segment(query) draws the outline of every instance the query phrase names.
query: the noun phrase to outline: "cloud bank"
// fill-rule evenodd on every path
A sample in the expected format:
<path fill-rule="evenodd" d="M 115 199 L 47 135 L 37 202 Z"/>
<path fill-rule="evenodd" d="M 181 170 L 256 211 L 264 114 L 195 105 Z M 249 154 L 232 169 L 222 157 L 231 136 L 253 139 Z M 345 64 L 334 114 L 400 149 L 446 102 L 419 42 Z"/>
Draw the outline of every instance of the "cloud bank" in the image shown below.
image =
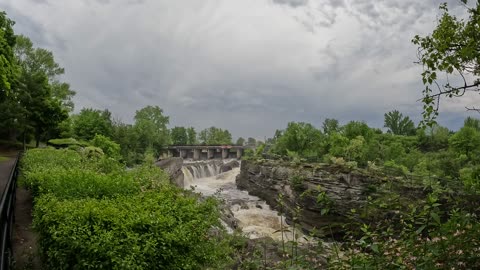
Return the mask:
<path fill-rule="evenodd" d="M 147 105 L 158 105 L 171 117 L 171 126 L 180 125 L 204 128 L 212 125 L 231 130 L 235 136 L 271 137 L 276 129 L 283 129 L 289 121 L 306 121 L 319 126 L 325 117 L 336 118 L 344 122 L 351 120 L 366 120 L 371 126 L 382 127 L 384 112 L 397 109 L 418 120 L 420 116 L 421 67 L 413 63 L 416 59 L 416 48 L 409 42 L 415 34 L 425 35 L 433 30 L 438 13 L 438 1 L 310 0 L 181 0 L 177 1 L 143 0 L 3 0 L 0 6 L 16 22 L 15 30 L 30 37 L 37 45 L 53 51 L 57 59 L 66 69 L 65 79 L 78 92 L 75 101 L 77 111 L 83 107 L 106 108 L 123 121 L 131 122 L 135 111 Z M 464 101 L 447 102 L 443 108 L 445 116 L 439 120 L 452 128 L 457 128 L 466 114 L 464 107 L 466 103 L 479 102 L 478 95 Z M 456 1 L 452 0 L 450 6 L 461 11 Z"/>

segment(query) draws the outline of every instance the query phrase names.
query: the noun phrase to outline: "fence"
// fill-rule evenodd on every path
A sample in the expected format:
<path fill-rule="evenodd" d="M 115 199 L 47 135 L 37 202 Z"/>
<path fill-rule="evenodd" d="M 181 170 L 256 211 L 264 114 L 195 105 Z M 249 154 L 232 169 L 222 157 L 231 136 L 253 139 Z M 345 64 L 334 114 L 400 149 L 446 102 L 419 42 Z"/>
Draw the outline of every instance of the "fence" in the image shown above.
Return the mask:
<path fill-rule="evenodd" d="M 15 212 L 16 190 L 16 184 L 18 173 L 18 165 L 20 153 L 16 158 L 3 193 L 0 203 L 0 249 L 1 254 L 0 259 L 0 270 L 5 270 L 10 269 L 11 263 L 13 257 L 12 248 L 12 240 L 13 228 L 15 220 Z"/>

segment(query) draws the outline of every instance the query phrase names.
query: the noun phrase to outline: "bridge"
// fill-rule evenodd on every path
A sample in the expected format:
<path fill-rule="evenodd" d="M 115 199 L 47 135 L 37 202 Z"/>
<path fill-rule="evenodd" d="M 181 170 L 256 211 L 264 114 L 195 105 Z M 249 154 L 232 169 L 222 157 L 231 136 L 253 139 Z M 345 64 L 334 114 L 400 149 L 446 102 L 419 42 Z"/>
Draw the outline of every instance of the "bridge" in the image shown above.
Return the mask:
<path fill-rule="evenodd" d="M 240 159 L 242 156 L 245 149 L 253 149 L 253 147 L 248 146 L 226 145 L 176 145 L 163 148 L 161 152 L 160 159 L 163 159 L 173 157 L 180 157 L 186 159 L 200 160 L 217 159 L 226 159 L 235 158 Z"/>

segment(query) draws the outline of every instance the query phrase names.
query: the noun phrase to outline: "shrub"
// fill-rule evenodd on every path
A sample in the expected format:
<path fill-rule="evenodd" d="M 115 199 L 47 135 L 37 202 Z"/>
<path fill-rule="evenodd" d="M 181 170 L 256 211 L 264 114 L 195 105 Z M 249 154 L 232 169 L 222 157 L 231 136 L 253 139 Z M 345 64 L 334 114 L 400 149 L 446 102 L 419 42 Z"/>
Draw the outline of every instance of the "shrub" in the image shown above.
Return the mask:
<path fill-rule="evenodd" d="M 94 138 L 91 140 L 91 144 L 96 147 L 102 149 L 103 153 L 108 156 L 115 159 L 119 159 L 121 158 L 120 151 L 120 145 L 116 143 L 107 137 L 99 134 L 96 134 Z"/>
<path fill-rule="evenodd" d="M 199 269 L 224 263 L 229 250 L 222 238 L 213 236 L 212 228 L 217 228 L 217 235 L 223 235 L 220 225 L 216 201 L 209 199 L 200 200 L 197 196 L 170 185 L 167 174 L 152 164 L 137 167 L 127 171 L 119 162 L 109 157 L 92 155 L 84 151 L 78 152 L 72 150 L 36 149 L 27 152 L 22 160 L 21 166 L 24 182 L 32 190 L 35 197 L 34 218 L 34 227 L 39 235 L 40 252 L 43 257 L 45 269 Z"/>
<path fill-rule="evenodd" d="M 34 213 L 34 227 L 39 233 L 39 242 L 42 252 L 43 260 L 47 269 L 201 269 L 220 262 L 227 251 L 208 233 L 213 225 L 220 227 L 215 201 L 208 199 L 200 202 L 195 198 L 176 188 L 166 185 L 160 192 L 146 192 L 136 196 L 123 196 L 108 200 L 85 199 L 71 200 L 62 200 L 51 195 L 43 196 L 37 201 Z"/>

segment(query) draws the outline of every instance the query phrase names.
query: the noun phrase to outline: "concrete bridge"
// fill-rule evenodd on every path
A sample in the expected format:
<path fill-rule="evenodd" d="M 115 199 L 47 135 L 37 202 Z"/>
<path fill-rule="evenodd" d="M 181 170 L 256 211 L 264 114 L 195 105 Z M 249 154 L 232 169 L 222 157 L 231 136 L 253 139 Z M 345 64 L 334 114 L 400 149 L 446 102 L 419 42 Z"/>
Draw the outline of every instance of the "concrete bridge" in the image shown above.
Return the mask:
<path fill-rule="evenodd" d="M 174 146 L 169 146 L 164 148 L 161 152 L 160 159 L 163 159 L 171 157 L 180 157 L 186 159 L 200 160 L 217 159 L 226 159 L 235 158 L 239 159 L 243 156 L 244 149 L 251 149 L 251 147 L 246 146 L 224 145 L 178 145 Z"/>

